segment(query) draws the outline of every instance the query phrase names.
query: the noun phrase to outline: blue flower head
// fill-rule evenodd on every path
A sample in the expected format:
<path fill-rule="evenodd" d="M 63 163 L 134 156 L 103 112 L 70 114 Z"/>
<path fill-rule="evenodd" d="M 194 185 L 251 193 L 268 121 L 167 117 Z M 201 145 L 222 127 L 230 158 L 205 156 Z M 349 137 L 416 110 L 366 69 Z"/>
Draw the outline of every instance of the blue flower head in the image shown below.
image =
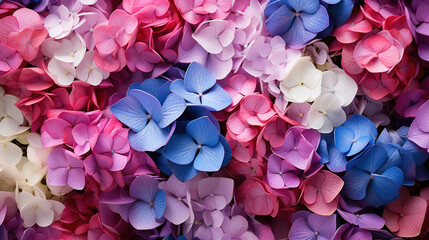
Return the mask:
<path fill-rule="evenodd" d="M 205 171 L 212 172 L 217 171 L 228 163 L 231 157 L 231 150 L 227 142 L 220 132 L 207 116 L 204 116 L 188 122 L 184 131 L 178 128 L 178 131 L 174 133 L 170 140 L 163 150 L 163 154 L 168 161 L 169 170 L 181 181 L 186 181 L 192 178 L 200 171 Z"/>
<path fill-rule="evenodd" d="M 131 85 L 126 96 L 111 107 L 112 112 L 121 122 L 130 127 L 129 138 L 130 146 L 139 151 L 155 151 L 165 145 L 173 133 L 175 128 L 175 120 L 180 117 L 186 108 L 186 104 L 184 100 L 176 94 L 170 92 L 169 89 L 171 82 L 161 79 L 148 79 L 141 83 Z"/>
<path fill-rule="evenodd" d="M 319 0 L 270 0 L 270 1 L 265 9 L 266 27 L 272 36 L 280 35 L 284 39 L 287 45 L 293 48 L 301 48 L 317 36 L 318 33 L 326 29 L 330 23 L 329 16 L 327 10 Z"/>
<path fill-rule="evenodd" d="M 376 143 L 352 162 L 347 163 L 349 164 L 354 164 L 343 178 L 344 182 L 344 187 L 342 191 L 343 195 L 353 200 L 361 200 L 364 206 L 378 207 L 389 203 L 393 201 L 398 197 L 398 193 L 403 183 L 404 177 L 402 170 L 395 166 L 391 166 L 388 160 L 389 156 L 384 146 L 380 144 Z"/>
<path fill-rule="evenodd" d="M 232 103 L 232 99 L 228 93 L 218 84 L 216 83 L 216 79 L 212 73 L 206 68 L 199 63 L 193 62 L 189 66 L 185 74 L 184 79 L 178 79 L 173 82 L 170 87 L 171 91 L 179 95 L 185 99 L 188 105 L 193 105 L 205 107 L 211 111 L 218 111 L 222 110 L 228 106 Z"/>
<path fill-rule="evenodd" d="M 352 156 L 360 152 L 370 146 L 374 143 L 377 136 L 377 130 L 375 126 L 372 121 L 365 117 L 361 115 L 355 114 L 350 118 L 341 126 L 335 128 L 334 133 L 334 137 L 335 145 L 339 151 L 346 154 L 346 156 Z"/>

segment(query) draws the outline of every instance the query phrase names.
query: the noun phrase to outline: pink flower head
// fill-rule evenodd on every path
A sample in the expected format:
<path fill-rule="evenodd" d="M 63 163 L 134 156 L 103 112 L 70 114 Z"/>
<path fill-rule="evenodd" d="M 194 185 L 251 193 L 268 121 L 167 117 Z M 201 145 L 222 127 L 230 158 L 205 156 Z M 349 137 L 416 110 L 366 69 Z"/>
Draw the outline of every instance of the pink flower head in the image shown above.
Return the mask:
<path fill-rule="evenodd" d="M 228 85 L 223 89 L 229 93 L 233 101 L 231 105 L 225 110 L 227 111 L 232 111 L 240 102 L 244 97 L 251 94 L 255 91 L 256 87 L 256 78 L 247 78 L 243 75 L 242 74 L 238 74 L 231 77 L 228 81 Z"/>
<path fill-rule="evenodd" d="M 35 92 L 38 92 L 46 90 L 54 84 L 52 80 L 43 70 L 39 68 L 28 67 L 18 69 L 1 78 L 0 79 L 0 84 L 4 86 L 7 93 L 17 96 L 21 99 L 29 97 Z"/>
<path fill-rule="evenodd" d="M 317 157 L 318 155 L 316 152 L 320 139 L 320 133 L 315 130 L 311 130 L 300 127 L 290 127 L 286 133 L 285 139 L 282 145 L 276 148 L 272 148 L 273 153 L 283 158 L 291 164 L 297 168 L 305 171 L 309 169 L 312 164 L 313 157 Z"/>
<path fill-rule="evenodd" d="M 201 22 L 210 18 L 213 19 L 225 19 L 228 15 L 232 8 L 234 4 L 235 0 L 228 0 L 224 1 L 218 0 L 205 0 L 201 1 L 193 0 L 174 0 L 174 3 L 178 9 L 181 13 L 184 19 L 191 24 L 195 25 Z"/>
<path fill-rule="evenodd" d="M 337 209 L 338 201 L 339 194 L 344 184 L 343 180 L 339 177 L 333 173 L 325 170 L 321 170 L 312 176 L 303 181 L 301 186 L 303 199 L 305 205 L 312 211 L 320 215 L 331 215 Z"/>
<path fill-rule="evenodd" d="M 396 90 L 399 84 L 399 80 L 385 73 L 366 73 L 362 78 L 359 85 L 368 96 L 375 100 L 381 100 L 385 98 Z"/>
<path fill-rule="evenodd" d="M 397 1 L 393 0 L 365 0 L 365 4 L 369 6 L 372 10 L 378 13 L 385 19 L 391 16 L 397 15 L 401 15 L 402 12 L 400 4 Z"/>
<path fill-rule="evenodd" d="M 276 189 L 280 189 L 295 188 L 299 186 L 301 180 L 299 176 L 297 176 L 300 171 L 288 162 L 274 154 L 271 154 L 268 160 L 267 169 L 267 179 L 268 183 L 272 188 Z"/>
<path fill-rule="evenodd" d="M 244 97 L 240 105 L 239 116 L 242 120 L 247 122 L 249 125 L 256 126 L 263 126 L 275 115 L 275 111 L 272 108 L 272 104 L 270 100 L 264 95 L 257 93 L 251 94 Z"/>
<path fill-rule="evenodd" d="M 24 60 L 29 61 L 33 60 L 36 56 L 38 52 L 40 46 L 46 37 L 48 32 L 44 28 L 40 16 L 35 11 L 25 8 L 21 8 L 14 12 L 12 16 L 3 17 L 0 21 L 0 42 L 9 46 L 15 49 L 21 56 Z"/>
<path fill-rule="evenodd" d="M 47 164 L 49 168 L 47 176 L 47 184 L 55 186 L 63 186 L 67 185 L 74 189 L 80 190 L 84 188 L 85 184 L 84 172 L 83 167 L 83 161 L 77 156 L 73 153 L 67 150 L 60 148 L 54 148 L 48 156 L 47 160 Z"/>
<path fill-rule="evenodd" d="M 403 14 L 399 16 L 391 16 L 386 19 L 383 23 L 383 29 L 389 31 L 392 37 L 399 41 L 405 49 L 412 42 L 413 38 L 410 30 L 407 23 L 406 15 L 404 14 Z"/>
<path fill-rule="evenodd" d="M 74 10 L 76 9 L 70 9 L 64 5 L 54 6 L 50 9 L 50 14 L 45 18 L 44 22 L 45 26 L 49 33 L 49 36 L 56 39 L 60 39 L 65 37 L 71 33 L 77 26 L 79 22 L 79 17 Z"/>
<path fill-rule="evenodd" d="M 251 157 L 252 157 L 255 145 L 254 141 L 243 142 L 232 138 L 228 133 L 225 138 L 228 142 L 231 148 L 233 157 L 242 162 L 248 162 Z"/>
<path fill-rule="evenodd" d="M 230 203 L 233 197 L 234 184 L 233 180 L 229 178 L 215 177 L 210 177 L 208 178 L 202 179 L 198 181 L 198 197 L 200 200 L 199 202 L 204 205 L 207 210 L 220 210 L 224 209 L 226 205 Z"/>
<path fill-rule="evenodd" d="M 111 157 L 104 155 L 95 154 L 91 154 L 83 161 L 85 169 L 86 174 L 92 177 L 100 186 L 100 190 L 103 191 L 109 190 L 115 181 L 114 176 L 112 173 L 114 171 L 118 171 L 118 165 L 122 163 L 115 162 Z"/>
<path fill-rule="evenodd" d="M 288 125 L 286 121 L 280 117 L 276 116 L 270 119 L 266 125 L 264 126 L 259 135 L 256 142 L 256 150 L 260 157 L 264 157 L 269 149 L 272 147 L 280 147 L 283 143 L 285 139 L 286 132 L 288 128 Z"/>
<path fill-rule="evenodd" d="M 97 141 L 98 135 L 99 135 L 99 131 L 97 127 L 93 125 L 88 125 L 84 123 L 79 123 L 72 129 L 71 133 L 74 140 L 74 144 L 73 145 L 75 154 L 79 155 L 78 156 L 82 155 L 86 153 L 91 149 L 93 149 Z"/>
<path fill-rule="evenodd" d="M 428 204 L 424 198 L 419 196 L 410 196 L 409 192 L 405 188 L 401 188 L 399 198 L 395 201 L 387 205 L 383 213 L 383 218 L 385 219 L 387 228 L 398 236 L 408 238 L 414 237 L 419 235 L 422 229 L 422 225 L 424 220 L 427 207 Z"/>
<path fill-rule="evenodd" d="M 17 69 L 21 64 L 23 59 L 22 58 L 16 51 L 16 50 L 2 43 L 0 43 L 0 76 L 1 76 L 9 72 Z"/>
<path fill-rule="evenodd" d="M 360 39 L 362 35 L 367 33 L 373 30 L 373 28 L 370 22 L 364 18 L 363 14 L 359 8 L 355 8 L 350 17 L 345 24 L 335 28 L 331 34 L 336 37 L 339 42 L 343 44 L 348 44 L 353 43 Z"/>
<path fill-rule="evenodd" d="M 360 68 L 365 69 L 372 73 L 378 73 L 390 71 L 395 65 L 399 63 L 403 56 L 404 48 L 402 44 L 397 40 L 393 38 L 389 31 L 384 30 L 382 31 L 374 31 L 365 35 L 365 36 L 356 46 L 354 51 L 353 56 L 357 64 Z"/>
<path fill-rule="evenodd" d="M 266 166 L 267 165 L 262 162 L 262 159 L 255 158 L 251 158 L 246 162 L 239 161 L 233 158 L 230 162 L 227 167 L 229 174 L 235 178 L 238 178 L 239 176 L 243 176 L 247 178 L 252 177 L 262 179 L 265 173 L 264 172 Z"/>
<path fill-rule="evenodd" d="M 238 188 L 237 198 L 242 202 L 244 206 L 244 210 L 248 213 L 258 215 L 267 215 L 276 216 L 278 212 L 279 208 L 279 200 L 275 194 L 270 189 L 270 187 L 260 180 L 255 178 L 247 178 Z"/>
<path fill-rule="evenodd" d="M 140 42 L 137 42 L 128 48 L 125 54 L 127 61 L 127 65 L 130 70 L 134 72 L 134 71 L 139 70 L 143 72 L 150 72 L 154 69 L 156 64 L 163 61 L 162 57 L 152 49 L 144 43 Z"/>
<path fill-rule="evenodd" d="M 128 161 L 128 157 L 127 155 L 130 149 L 129 143 L 127 139 L 128 131 L 124 131 L 123 134 L 111 134 L 101 133 L 98 137 L 96 144 L 93 148 L 93 152 L 97 154 L 102 154 L 111 158 L 114 163 L 110 169 L 113 171 L 118 171 L 124 169 Z"/>
<path fill-rule="evenodd" d="M 249 124 L 246 120 L 242 120 L 241 116 L 240 116 L 239 112 L 234 112 L 236 113 L 231 114 L 227 121 L 226 126 L 227 124 L 228 133 L 231 138 L 240 142 L 247 142 L 251 140 L 257 136 L 258 132 L 258 127 L 253 126 Z"/>
<path fill-rule="evenodd" d="M 134 15 L 140 22 L 148 26 L 159 26 L 166 23 L 169 19 L 170 15 L 169 8 L 170 8 L 170 4 L 168 0 L 126 0 L 122 2 L 123 9 L 129 13 Z"/>

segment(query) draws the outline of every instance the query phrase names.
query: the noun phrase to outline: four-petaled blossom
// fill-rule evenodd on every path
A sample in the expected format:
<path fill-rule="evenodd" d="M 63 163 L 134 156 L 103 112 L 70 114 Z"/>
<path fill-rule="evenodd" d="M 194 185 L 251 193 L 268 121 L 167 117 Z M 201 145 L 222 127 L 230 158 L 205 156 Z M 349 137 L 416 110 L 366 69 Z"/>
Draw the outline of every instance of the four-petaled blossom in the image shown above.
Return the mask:
<path fill-rule="evenodd" d="M 301 186 L 302 194 L 304 203 L 309 209 L 315 213 L 322 215 L 328 216 L 332 214 L 336 209 L 338 204 L 339 194 L 344 184 L 343 180 L 338 176 L 331 172 L 322 170 L 304 180 Z"/>
<path fill-rule="evenodd" d="M 285 99 L 291 102 L 298 102 L 296 103 L 309 102 L 313 101 L 321 94 L 322 72 L 315 67 L 311 61 L 310 57 L 302 57 L 294 63 L 290 71 L 286 76 L 280 83 L 280 88 L 283 94 Z"/>
<path fill-rule="evenodd" d="M 415 143 L 421 147 L 427 149 L 429 153 L 429 143 L 428 139 L 429 133 L 429 128 L 427 122 L 428 117 L 429 119 L 429 101 L 427 101 L 417 110 L 416 117 L 410 127 L 408 138 Z"/>
<path fill-rule="evenodd" d="M 129 139 L 131 147 L 139 151 L 155 151 L 166 144 L 171 135 L 174 131 L 175 127 L 175 120 L 182 114 L 186 107 L 184 100 L 176 94 L 164 91 L 159 93 L 158 98 L 145 91 L 156 89 L 154 93 L 156 96 L 165 83 L 167 88 L 169 83 L 161 79 L 148 81 L 146 85 L 144 81 L 138 88 L 130 89 L 126 97 L 125 97 L 112 106 L 111 110 L 116 117 L 123 123 L 130 127 Z M 160 82 L 161 84 L 150 86 L 152 82 Z"/>
<path fill-rule="evenodd" d="M 294 0 L 271 0 L 265 9 L 265 14 L 266 20 L 265 24 L 270 34 L 274 36 L 279 35 L 283 38 L 288 46 L 295 48 L 301 48 L 329 26 L 329 15 L 324 5 L 318 0 L 304 0 L 300 1 Z"/>
<path fill-rule="evenodd" d="M 206 107 L 210 110 L 219 111 L 225 108 L 232 103 L 232 99 L 224 89 L 220 85 L 216 83 L 216 79 L 210 71 L 199 63 L 193 62 L 189 66 L 185 74 L 184 79 L 177 79 L 171 84 L 170 89 L 172 92 L 177 94 L 184 98 L 188 103 L 190 105 L 194 105 Z"/>
<path fill-rule="evenodd" d="M 330 239 L 334 236 L 336 228 L 336 215 L 334 214 L 327 216 L 323 216 L 312 213 L 305 211 L 300 211 L 292 214 L 292 225 L 289 232 L 289 239 L 293 240 L 312 239 Z"/>
<path fill-rule="evenodd" d="M 4 94 L 4 90 L 0 87 L 0 136 L 5 137 L 10 137 L 21 132 L 26 130 L 26 128 L 21 126 L 24 122 L 24 118 L 21 111 L 14 105 L 19 99 L 12 95 Z"/>
<path fill-rule="evenodd" d="M 155 228 L 161 225 L 164 221 L 163 215 L 166 205 L 166 200 L 164 191 L 158 188 L 158 181 L 151 177 L 146 175 L 140 175 L 132 181 L 130 188 L 130 197 L 136 200 L 130 204 L 122 205 L 119 206 L 119 212 L 122 218 L 127 221 L 135 228 L 139 230 L 147 230 Z"/>
<path fill-rule="evenodd" d="M 175 133 L 165 147 L 163 153 L 164 156 L 175 165 L 170 165 L 170 168 L 179 180 L 185 181 L 195 176 L 196 172 L 190 175 L 177 175 L 177 171 L 184 171 L 187 167 L 189 172 L 193 169 L 200 171 L 215 171 L 219 170 L 225 161 L 229 161 L 230 156 L 229 154 L 230 150 L 229 146 L 224 138 L 207 116 L 190 121 L 186 126 L 186 131 L 181 133 Z"/>
<path fill-rule="evenodd" d="M 55 186 L 63 186 L 67 185 L 74 189 L 80 190 L 84 188 L 85 184 L 85 177 L 83 168 L 84 166 L 83 161 L 80 159 L 73 153 L 67 150 L 58 147 L 52 150 L 48 156 L 47 163 L 49 170 L 47 176 L 47 184 Z"/>
<path fill-rule="evenodd" d="M 422 226 L 425 219 L 425 215 L 428 204 L 424 198 L 420 196 L 410 196 L 410 193 L 404 187 L 400 191 L 400 197 L 395 201 L 387 205 L 383 212 L 383 218 L 385 219 L 387 228 L 398 236 L 408 238 L 415 237 L 419 235 L 422 229 Z"/>

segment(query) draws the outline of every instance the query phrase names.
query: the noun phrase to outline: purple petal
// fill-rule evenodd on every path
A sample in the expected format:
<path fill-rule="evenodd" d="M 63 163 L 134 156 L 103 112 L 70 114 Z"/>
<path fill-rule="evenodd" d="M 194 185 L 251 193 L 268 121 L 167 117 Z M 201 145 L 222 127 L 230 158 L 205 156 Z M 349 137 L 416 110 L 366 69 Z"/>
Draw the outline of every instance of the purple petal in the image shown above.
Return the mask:
<path fill-rule="evenodd" d="M 130 222 L 132 226 L 139 230 L 148 230 L 153 229 L 161 225 L 163 221 L 157 221 L 155 210 L 155 209 L 148 204 L 144 202 L 139 201 L 134 203 L 133 203 L 129 209 L 128 216 Z"/>
<path fill-rule="evenodd" d="M 148 203 L 152 202 L 155 195 L 158 190 L 158 181 L 151 177 L 146 175 L 141 175 L 135 179 L 134 180 L 131 184 L 130 189 L 130 197 L 131 197 L 142 200 L 147 203 Z"/>

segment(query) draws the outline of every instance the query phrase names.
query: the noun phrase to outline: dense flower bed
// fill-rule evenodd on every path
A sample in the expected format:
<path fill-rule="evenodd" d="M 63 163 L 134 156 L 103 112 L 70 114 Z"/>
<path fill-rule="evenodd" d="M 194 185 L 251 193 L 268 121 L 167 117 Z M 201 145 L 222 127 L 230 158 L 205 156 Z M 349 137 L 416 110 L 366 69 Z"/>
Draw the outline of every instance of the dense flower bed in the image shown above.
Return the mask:
<path fill-rule="evenodd" d="M 139 239 L 192 240 L 265 239 L 317 240 L 429 238 L 429 80 L 429 2 L 421 0 L 90 0 L 0 0 L 0 239 L 38 240 L 57 239 Z"/>

